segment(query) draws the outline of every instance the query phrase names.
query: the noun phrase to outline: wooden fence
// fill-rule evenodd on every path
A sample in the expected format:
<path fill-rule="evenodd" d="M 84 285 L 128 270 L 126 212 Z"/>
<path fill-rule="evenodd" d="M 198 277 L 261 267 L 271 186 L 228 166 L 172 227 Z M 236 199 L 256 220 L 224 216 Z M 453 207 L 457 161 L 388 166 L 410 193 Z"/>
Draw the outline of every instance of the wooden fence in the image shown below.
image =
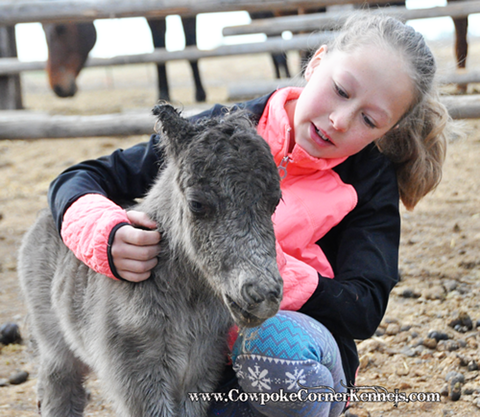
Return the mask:
<path fill-rule="evenodd" d="M 89 57 L 86 63 L 85 67 L 113 66 L 146 63 L 163 63 L 176 60 L 196 60 L 204 58 L 249 54 L 280 52 L 291 50 L 296 50 L 313 48 L 327 41 L 332 37 L 332 33 L 324 32 L 326 33 L 307 34 L 295 36 L 291 39 L 284 39 L 280 37 L 269 39 L 263 42 L 243 44 L 225 45 L 209 50 L 201 50 L 194 46 L 186 47 L 182 50 L 176 51 L 168 51 L 163 48 L 157 48 L 151 53 L 118 56 L 110 58 L 95 58 Z M 41 70 L 45 68 L 46 62 L 42 61 L 30 62 L 23 62 L 13 58 L 0 59 L 0 75 L 15 74 L 19 72 Z"/>
<path fill-rule="evenodd" d="M 209 13 L 233 11 L 295 10 L 301 8 L 317 8 L 331 5 L 354 4 L 363 4 L 366 0 L 230 0 L 139 0 L 135 1 L 129 0 L 58 0 L 54 1 L 42 0 L 9 0 L 0 2 L 0 25 L 13 25 L 17 23 L 35 22 L 90 21 L 96 19 L 142 16 L 147 17 L 157 17 L 175 14 L 186 16 L 196 15 L 202 13 Z M 378 3 L 387 3 L 391 0 L 374 0 Z"/>
<path fill-rule="evenodd" d="M 250 24 L 227 27 L 223 29 L 223 36 L 252 34 L 255 33 L 264 33 L 267 35 L 278 35 L 285 31 L 299 32 L 302 31 L 308 32 L 322 30 L 331 30 L 342 24 L 354 11 L 332 12 L 320 13 L 288 16 L 254 20 Z M 386 8 L 372 10 L 371 13 L 384 13 L 396 17 L 405 21 L 418 19 L 444 17 L 450 17 L 454 18 L 465 17 L 471 14 L 480 13 L 480 1 L 477 0 L 473 1 L 464 1 L 448 4 L 444 6 L 420 9 L 406 9 L 405 7 L 393 6 Z"/>
<path fill-rule="evenodd" d="M 44 22 L 81 21 L 105 18 L 141 16 L 149 17 L 176 14 L 187 16 L 201 13 L 244 10 L 253 11 L 291 8 L 328 6 L 334 4 L 362 4 L 365 0 L 288 0 L 175 0 L 145 0 L 134 2 L 127 0 L 59 0 L 55 1 L 41 0 L 8 0 L 0 2 L 0 58 L 0 76 L 0 108 L 8 109 L 21 108 L 21 101 L 18 74 L 23 71 L 40 70 L 46 67 L 44 62 L 24 63 L 15 58 L 16 52 L 12 47 L 13 25 L 26 22 Z M 124 114 L 93 116 L 56 116 L 27 112 L 17 112 L 15 118 L 11 112 L 0 112 L 0 139 L 51 137 L 102 136 L 150 133 L 153 128 L 151 115 Z M 209 51 L 199 50 L 195 47 L 189 47 L 182 51 L 168 52 L 164 49 L 157 49 L 153 53 L 114 57 L 109 59 L 91 58 L 87 61 L 87 66 L 102 66 L 152 62 L 157 63 L 183 59 L 187 60 L 230 55 L 286 51 L 313 47 L 325 41 L 328 32 L 304 35 L 295 35 L 290 41 L 281 38 L 269 39 L 262 43 L 223 46 Z M 324 13 L 322 14 L 280 18 L 268 22 L 258 20 L 247 26 L 227 28 L 223 31 L 225 35 L 252 33 L 278 33 L 287 30 L 316 30 L 320 27 L 327 29 L 345 18 L 345 14 Z M 411 10 L 396 7 L 383 10 L 405 19 L 445 16 L 457 17 L 480 12 L 480 1 L 464 1 L 442 7 Z M 452 97 L 445 100 L 451 114 L 457 118 L 480 117 L 480 99 L 474 97 L 467 102 L 460 97 Z M 461 83 L 466 82 L 480 82 L 480 73 L 474 72 L 466 74 L 453 74 L 444 78 L 443 82 Z M 376 1 L 387 4 L 387 0 Z"/>
<path fill-rule="evenodd" d="M 154 130 L 155 118 L 148 111 L 86 116 L 74 115 L 52 115 L 45 113 L 25 111 L 5 111 L 0 113 L 0 139 L 30 139 L 117 136 L 125 136 L 147 134 L 152 134 Z M 442 99 L 453 118 L 461 119 L 478 118 L 480 114 L 480 95 L 466 97 L 458 96 L 449 96 Z M 194 114 L 202 109 L 199 108 L 184 112 L 185 115 Z"/>

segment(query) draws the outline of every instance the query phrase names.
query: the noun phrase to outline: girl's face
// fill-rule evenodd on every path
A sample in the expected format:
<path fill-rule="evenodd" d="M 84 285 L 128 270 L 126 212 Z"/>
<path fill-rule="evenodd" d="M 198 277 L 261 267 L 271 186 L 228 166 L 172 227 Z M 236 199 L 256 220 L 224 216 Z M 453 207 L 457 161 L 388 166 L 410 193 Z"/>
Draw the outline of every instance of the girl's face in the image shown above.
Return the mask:
<path fill-rule="evenodd" d="M 353 155 L 375 140 L 381 137 L 396 125 L 413 100 L 413 86 L 401 60 L 390 49 L 361 47 L 348 54 L 337 50 L 327 53 L 327 46 L 322 46 L 316 53 L 308 65 L 305 74 L 307 83 L 298 100 L 287 104 L 287 110 L 294 133 L 295 142 L 312 156 L 319 158 L 339 158 Z"/>

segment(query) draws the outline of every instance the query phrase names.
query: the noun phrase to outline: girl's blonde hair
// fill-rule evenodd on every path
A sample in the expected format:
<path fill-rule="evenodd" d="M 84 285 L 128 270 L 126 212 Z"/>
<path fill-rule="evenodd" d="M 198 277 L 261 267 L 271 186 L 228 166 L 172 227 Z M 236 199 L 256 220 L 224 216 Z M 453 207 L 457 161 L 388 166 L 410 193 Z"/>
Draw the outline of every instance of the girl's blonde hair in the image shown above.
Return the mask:
<path fill-rule="evenodd" d="M 407 209 L 413 209 L 420 199 L 437 186 L 441 179 L 442 169 L 446 154 L 447 137 L 449 133 L 448 125 L 451 120 L 444 105 L 440 103 L 435 81 L 436 65 L 434 57 L 421 34 L 395 18 L 375 13 L 359 13 L 348 19 L 339 34 L 328 48 L 349 52 L 361 46 L 389 48 L 400 55 L 411 78 L 414 90 L 414 99 L 410 107 L 393 129 L 376 141 L 377 148 L 395 163 L 401 199 Z"/>

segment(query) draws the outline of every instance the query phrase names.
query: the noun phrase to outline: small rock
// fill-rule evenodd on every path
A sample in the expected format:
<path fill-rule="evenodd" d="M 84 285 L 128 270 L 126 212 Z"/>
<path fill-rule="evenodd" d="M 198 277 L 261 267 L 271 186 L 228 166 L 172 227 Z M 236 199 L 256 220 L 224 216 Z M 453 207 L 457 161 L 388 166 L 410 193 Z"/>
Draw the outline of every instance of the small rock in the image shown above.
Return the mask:
<path fill-rule="evenodd" d="M 467 387 L 463 389 L 463 395 L 472 395 L 475 391 L 475 389 L 471 387 Z"/>
<path fill-rule="evenodd" d="M 369 417 L 371 416 L 369 412 L 367 410 L 361 409 L 348 409 L 345 414 L 345 417 Z"/>
<path fill-rule="evenodd" d="M 458 358 L 460 362 L 459 364 L 462 368 L 463 367 L 467 366 L 471 359 L 458 354 L 457 353 L 457 358 Z"/>
<path fill-rule="evenodd" d="M 402 382 L 399 387 L 399 389 L 403 391 L 408 389 L 412 388 L 412 385 L 406 382 Z"/>
<path fill-rule="evenodd" d="M 446 280 L 448 281 L 444 281 L 443 284 L 444 287 L 447 292 L 451 292 L 455 290 L 457 288 L 458 284 L 458 282 L 454 280 Z"/>
<path fill-rule="evenodd" d="M 449 388 L 447 383 L 446 385 L 444 385 L 442 389 L 440 391 L 441 396 L 448 397 L 449 393 Z"/>
<path fill-rule="evenodd" d="M 395 373 L 399 376 L 406 376 L 408 375 L 410 371 L 406 363 L 404 362 L 400 364 L 399 363 L 395 370 Z"/>
<path fill-rule="evenodd" d="M 14 323 L 6 323 L 0 327 L 0 343 L 6 345 L 10 344 L 21 343 L 22 339 L 20 333 L 18 325 Z"/>
<path fill-rule="evenodd" d="M 469 315 L 465 312 L 461 312 L 458 316 L 449 323 L 448 324 L 449 327 L 453 328 L 458 331 L 464 333 L 468 331 L 473 329 L 473 323 Z"/>
<path fill-rule="evenodd" d="M 420 241 L 419 237 L 415 236 L 412 237 L 406 242 L 410 245 L 414 245 L 420 242 Z"/>
<path fill-rule="evenodd" d="M 384 321 L 387 325 L 391 323 L 398 323 L 398 319 L 394 318 L 386 317 L 385 316 Z"/>
<path fill-rule="evenodd" d="M 423 346 L 423 343 L 424 339 L 422 338 L 420 338 L 413 341 L 412 347 Z"/>
<path fill-rule="evenodd" d="M 385 329 L 381 327 L 379 327 L 375 332 L 375 336 L 380 337 L 384 335 L 385 333 Z"/>
<path fill-rule="evenodd" d="M 434 285 L 434 286 L 424 290 L 422 295 L 425 299 L 430 300 L 440 300 L 445 298 L 445 294 L 444 289 L 442 286 L 438 285 Z"/>
<path fill-rule="evenodd" d="M 478 344 L 476 340 L 472 338 L 468 338 L 467 340 L 467 344 L 468 348 L 474 349 L 478 349 L 479 348 Z"/>
<path fill-rule="evenodd" d="M 454 383 L 459 382 L 463 384 L 465 382 L 465 378 L 463 374 L 459 372 L 455 371 L 451 371 L 447 373 L 445 379 L 447 382 Z"/>
<path fill-rule="evenodd" d="M 480 397 L 478 398 L 476 398 L 473 402 L 473 403 L 476 407 L 480 409 Z"/>
<path fill-rule="evenodd" d="M 468 363 L 467 367 L 468 371 L 477 371 L 479 368 L 477 362 L 474 360 L 472 360 Z"/>
<path fill-rule="evenodd" d="M 372 364 L 371 356 L 369 355 L 364 355 L 359 358 L 359 369 L 363 370 L 367 369 L 370 364 Z"/>
<path fill-rule="evenodd" d="M 363 355 L 367 353 L 374 352 L 376 351 L 383 352 L 386 350 L 387 346 L 385 343 L 378 339 L 368 339 L 359 343 L 358 347 L 358 351 L 359 355 Z"/>
<path fill-rule="evenodd" d="M 433 350 L 437 348 L 437 344 L 438 344 L 437 340 L 434 338 L 425 338 L 423 341 L 423 345 L 428 348 Z"/>
<path fill-rule="evenodd" d="M 4 387 L 9 385 L 9 383 L 7 379 L 0 379 L 0 387 Z"/>
<path fill-rule="evenodd" d="M 398 334 L 400 331 L 400 326 L 396 323 L 389 323 L 385 331 L 386 334 L 391 336 L 394 335 Z"/>
<path fill-rule="evenodd" d="M 447 340 L 451 338 L 446 333 L 433 330 L 428 333 L 428 338 L 432 338 L 436 340 L 438 342 L 441 340 Z"/>
<path fill-rule="evenodd" d="M 458 343 L 456 341 L 452 340 L 440 340 L 437 345 L 437 349 L 441 351 L 447 351 L 451 352 L 459 349 L 460 347 Z"/>
<path fill-rule="evenodd" d="M 415 350 L 409 347 L 405 347 L 399 352 L 401 353 L 408 357 L 415 357 L 419 355 L 419 353 Z"/>
<path fill-rule="evenodd" d="M 462 385 L 460 382 L 458 382 L 450 384 L 450 395 L 449 393 L 450 400 L 454 401 L 458 401 L 460 399 L 462 392 Z"/>
<path fill-rule="evenodd" d="M 404 289 L 400 294 L 401 297 L 406 298 L 413 298 L 415 299 L 420 297 L 421 295 L 421 294 L 411 289 L 407 288 L 408 289 Z"/>
<path fill-rule="evenodd" d="M 29 374 L 28 372 L 24 371 L 20 371 L 13 375 L 9 378 L 8 382 L 13 385 L 17 385 L 23 383 L 27 381 Z"/>

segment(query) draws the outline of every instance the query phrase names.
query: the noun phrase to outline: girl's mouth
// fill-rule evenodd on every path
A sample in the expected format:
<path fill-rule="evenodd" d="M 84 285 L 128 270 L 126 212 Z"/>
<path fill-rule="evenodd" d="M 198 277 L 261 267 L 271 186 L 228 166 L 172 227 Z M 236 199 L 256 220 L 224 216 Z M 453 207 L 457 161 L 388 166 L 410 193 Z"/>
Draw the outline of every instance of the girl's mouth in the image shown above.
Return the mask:
<path fill-rule="evenodd" d="M 315 142 L 316 143 L 321 146 L 331 145 L 335 145 L 334 144 L 329 137 L 323 130 L 319 129 L 312 123 L 311 126 L 311 136 Z"/>

